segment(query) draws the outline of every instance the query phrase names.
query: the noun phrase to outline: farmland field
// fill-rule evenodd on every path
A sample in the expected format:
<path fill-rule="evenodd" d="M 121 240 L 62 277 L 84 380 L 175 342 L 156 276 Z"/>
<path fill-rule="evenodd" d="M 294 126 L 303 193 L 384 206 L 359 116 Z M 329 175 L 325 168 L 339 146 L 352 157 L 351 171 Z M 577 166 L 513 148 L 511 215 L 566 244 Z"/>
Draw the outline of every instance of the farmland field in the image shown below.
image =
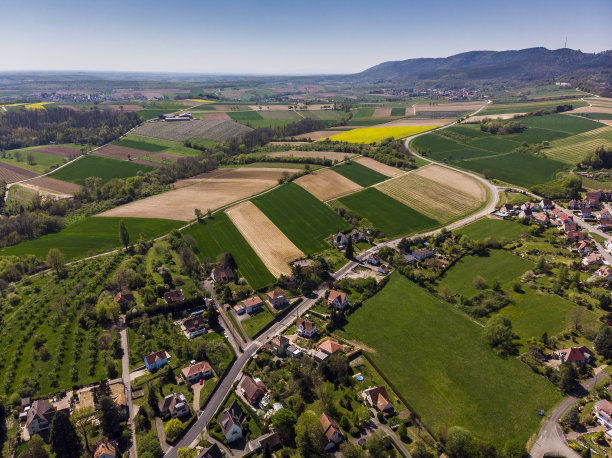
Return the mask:
<path fill-rule="evenodd" d="M 214 262 L 220 254 L 227 252 L 231 253 L 238 267 L 239 272 L 248 282 L 253 289 L 258 289 L 274 283 L 274 277 L 269 271 L 226 214 L 220 211 L 211 218 L 206 218 L 203 222 L 192 225 L 183 231 L 183 235 L 192 235 L 196 241 L 198 249 L 197 253 L 200 259 L 205 257 Z"/>
<path fill-rule="evenodd" d="M 375 171 L 387 177 L 392 177 L 400 175 L 405 172 L 399 169 L 382 163 L 370 158 L 366 157 L 360 157 L 355 160 L 357 163 Z"/>
<path fill-rule="evenodd" d="M 435 227 L 439 225 L 437 221 L 428 217 L 392 198 L 374 188 L 367 189 L 338 199 L 339 202 L 349 209 L 352 210 L 372 223 L 375 227 L 383 232 L 386 237 L 393 237 L 417 232 Z"/>
<path fill-rule="evenodd" d="M 338 120 L 342 119 L 345 115 L 344 113 L 339 111 L 329 110 L 312 111 L 300 111 L 300 115 L 315 120 Z"/>
<path fill-rule="evenodd" d="M 530 112 L 542 109 L 547 110 L 553 109 L 562 104 L 571 104 L 574 109 L 588 105 L 587 103 L 576 99 L 572 99 L 570 100 L 549 101 L 538 103 L 532 103 L 532 102 L 512 104 L 490 104 L 481 112 L 478 114 L 485 115 L 512 113 L 521 113 Z"/>
<path fill-rule="evenodd" d="M 68 146 L 52 145 L 50 146 L 41 146 L 33 148 L 35 150 L 44 153 L 58 156 L 71 158 L 80 154 L 80 149 L 76 146 Z"/>
<path fill-rule="evenodd" d="M 548 410 L 562 399 L 554 385 L 514 358 L 500 358 L 487 344 L 481 328 L 466 317 L 413 283 L 396 273 L 382 291 L 367 301 L 349 317 L 349 323 L 338 333 L 343 337 L 360 342 L 373 349 L 369 356 L 423 419 L 430 429 L 437 431 L 442 427 L 459 426 L 465 427 L 478 437 L 501 447 L 509 439 L 517 439 L 524 443 L 539 427 L 541 418 L 537 413 L 538 409 Z"/>
<path fill-rule="evenodd" d="M 122 146 L 115 144 L 108 144 L 95 151 L 95 155 L 103 156 L 121 160 L 136 159 L 149 154 L 149 152 L 144 150 L 140 150 L 129 147 Z"/>
<path fill-rule="evenodd" d="M 163 151 L 168 148 L 164 146 L 156 144 L 142 140 L 128 137 L 126 137 L 116 141 L 113 144 L 129 148 L 150 152 L 156 152 Z"/>
<path fill-rule="evenodd" d="M 311 194 L 294 183 L 290 183 L 253 199 L 253 203 L 262 210 L 279 229 L 290 238 L 300 250 L 307 254 L 316 253 L 330 247 L 323 239 L 341 230 L 346 229 L 348 225 L 345 220 Z"/>
<path fill-rule="evenodd" d="M 63 167 L 50 175 L 53 178 L 78 184 L 82 184 L 85 178 L 90 177 L 99 177 L 105 182 L 115 178 L 125 178 L 135 176 L 139 171 L 146 172 L 154 169 L 153 167 L 132 162 L 125 161 L 104 157 L 92 155 L 87 155 Z"/>
<path fill-rule="evenodd" d="M 374 143 L 379 142 L 384 139 L 392 137 L 397 139 L 417 134 L 434 128 L 434 126 L 397 126 L 393 127 L 375 127 L 355 129 L 328 137 L 332 141 L 339 141 L 351 143 Z"/>
<path fill-rule="evenodd" d="M 150 122 L 138 127 L 133 131 L 135 135 L 139 135 L 168 140 L 181 142 L 193 137 L 200 138 L 205 140 L 222 141 L 227 141 L 233 138 L 243 135 L 251 130 L 251 129 L 241 124 L 231 121 L 208 121 L 195 119 L 188 121 L 180 121 L 172 122 L 160 121 Z"/>
<path fill-rule="evenodd" d="M 29 170 L 16 166 L 5 163 L 0 162 L 0 179 L 7 183 L 11 183 L 23 180 L 29 178 L 35 177 L 37 174 Z"/>
<path fill-rule="evenodd" d="M 155 153 L 156 152 L 164 152 L 189 157 L 194 157 L 200 155 L 202 151 L 192 148 L 186 147 L 180 142 L 173 141 L 150 137 L 146 137 L 133 135 L 124 136 L 120 141 L 113 143 L 122 146 L 131 147 Z M 196 139 L 189 139 L 195 143 L 201 143 L 205 146 L 210 146 L 216 143 L 211 141 Z"/>
<path fill-rule="evenodd" d="M 510 221 L 488 218 L 482 218 L 453 232 L 457 234 L 464 235 L 473 240 L 483 240 L 489 237 L 493 237 L 500 242 L 504 240 L 509 241 L 518 239 L 525 233 L 527 228 L 523 225 Z"/>
<path fill-rule="evenodd" d="M 0 157 L 0 162 L 31 171 L 37 174 L 41 174 L 45 173 L 51 169 L 64 164 L 64 158 L 55 154 L 50 154 L 32 149 L 6 150 L 6 157 Z M 31 156 L 33 160 L 30 164 L 27 159 L 27 156 Z M 18 161 L 17 157 L 21 158 Z"/>
<path fill-rule="evenodd" d="M 387 176 L 361 164 L 355 161 L 350 161 L 352 162 L 345 163 L 335 166 L 332 170 L 341 175 L 364 187 L 368 187 L 375 184 L 388 179 Z"/>
<path fill-rule="evenodd" d="M 549 149 L 545 149 L 544 152 L 549 158 L 573 165 L 582 160 L 586 154 L 602 146 L 608 148 L 612 147 L 612 127 L 604 126 L 596 129 L 551 142 Z"/>
<path fill-rule="evenodd" d="M 73 195 L 75 191 L 79 190 L 81 187 L 74 183 L 59 180 L 46 176 L 38 177 L 28 181 L 27 184 L 46 189 L 51 191 L 69 195 Z"/>
<path fill-rule="evenodd" d="M 317 158 L 328 159 L 336 161 L 342 161 L 353 156 L 352 154 L 337 152 L 315 151 L 288 151 L 286 152 L 276 152 L 267 154 L 267 156 L 274 157 L 294 157 L 313 158 Z"/>
<path fill-rule="evenodd" d="M 287 275 L 291 274 L 289 263 L 305 255 L 287 238 L 261 210 L 250 201 L 245 201 L 226 210 L 227 215 L 268 269 L 276 278 L 282 274 Z"/>
<path fill-rule="evenodd" d="M 361 186 L 342 175 L 335 172 L 336 166 L 332 169 L 326 169 L 319 172 L 305 175 L 293 182 L 309 192 L 321 201 L 326 201 L 362 189 Z"/>
<path fill-rule="evenodd" d="M 57 233 L 42 236 L 36 239 L 22 242 L 16 245 L 0 249 L 0 255 L 15 255 L 19 256 L 31 254 L 44 258 L 52 247 L 60 249 L 67 259 L 72 259 L 82 257 L 90 251 L 98 253 L 120 246 L 118 231 L 119 221 L 124 221 L 133 242 L 142 232 L 146 238 L 157 237 L 181 226 L 180 222 L 163 219 L 119 218 L 88 217 L 69 226 Z"/>

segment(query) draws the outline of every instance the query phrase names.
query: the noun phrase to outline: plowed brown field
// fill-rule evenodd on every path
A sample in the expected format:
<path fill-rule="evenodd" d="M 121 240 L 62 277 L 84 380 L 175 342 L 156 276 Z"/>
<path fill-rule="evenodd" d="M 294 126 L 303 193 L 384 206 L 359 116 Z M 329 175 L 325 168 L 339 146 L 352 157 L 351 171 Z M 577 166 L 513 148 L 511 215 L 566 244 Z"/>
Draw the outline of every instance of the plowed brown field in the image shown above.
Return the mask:
<path fill-rule="evenodd" d="M 48 177 L 39 177 L 28 181 L 27 184 L 54 192 L 69 195 L 73 195 L 75 191 L 79 190 L 82 187 L 77 184 L 72 183 Z"/>
<path fill-rule="evenodd" d="M 19 181 L 37 176 L 37 174 L 25 169 L 12 165 L 4 163 L 0 163 L 0 179 L 7 183 L 11 183 Z"/>
<path fill-rule="evenodd" d="M 136 159 L 142 156 L 150 154 L 146 151 L 112 144 L 107 144 L 96 151 L 95 154 L 97 155 L 123 160 L 128 160 L 128 154 L 131 159 Z"/>
<path fill-rule="evenodd" d="M 361 157 L 354 160 L 357 162 L 364 166 L 365 166 L 380 173 L 389 177 L 392 177 L 400 175 L 404 173 L 402 170 L 387 165 L 370 158 L 365 157 Z"/>
<path fill-rule="evenodd" d="M 78 156 L 80 153 L 79 149 L 74 148 L 59 146 L 48 146 L 46 147 L 40 147 L 33 150 L 36 151 L 57 156 L 64 157 L 69 157 L 69 158 Z"/>
<path fill-rule="evenodd" d="M 329 169 L 325 169 L 316 173 L 306 175 L 295 180 L 294 182 L 322 201 L 327 201 L 359 190 L 363 188 L 349 179 Z"/>

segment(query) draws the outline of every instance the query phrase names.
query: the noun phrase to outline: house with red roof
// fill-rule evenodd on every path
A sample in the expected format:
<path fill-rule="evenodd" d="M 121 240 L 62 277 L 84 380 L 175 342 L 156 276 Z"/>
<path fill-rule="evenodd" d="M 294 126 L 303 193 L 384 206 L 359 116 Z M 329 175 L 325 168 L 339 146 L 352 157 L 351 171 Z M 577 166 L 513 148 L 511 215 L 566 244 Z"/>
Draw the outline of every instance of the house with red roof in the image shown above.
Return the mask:
<path fill-rule="evenodd" d="M 364 396 L 369 405 L 386 415 L 392 415 L 394 412 L 394 407 L 390 400 L 385 386 L 378 386 L 380 387 L 371 388 L 364 391 Z"/>
<path fill-rule="evenodd" d="M 257 313 L 261 311 L 263 307 L 263 301 L 258 296 L 254 296 L 241 302 L 240 305 L 244 310 L 247 314 L 252 315 Z"/>
<path fill-rule="evenodd" d="M 327 339 L 319 345 L 318 349 L 330 356 L 337 353 L 344 353 L 344 347 L 335 341 L 330 339 Z"/>
<path fill-rule="evenodd" d="M 567 213 L 562 213 L 559 217 L 559 221 L 560 219 L 563 223 L 564 222 L 568 220 L 573 221 L 573 216 L 567 214 Z"/>
<path fill-rule="evenodd" d="M 129 292 L 118 292 L 114 298 L 114 301 L 121 306 L 123 306 L 127 305 L 135 300 L 135 298 L 133 294 Z"/>
<path fill-rule="evenodd" d="M 288 304 L 287 295 L 282 289 L 278 288 L 274 290 L 267 293 L 267 299 L 271 306 L 278 310 L 284 307 Z"/>
<path fill-rule="evenodd" d="M 323 428 L 324 440 L 324 448 L 327 452 L 333 449 L 337 446 L 336 445 L 342 442 L 344 438 L 342 433 L 340 429 L 334 420 L 329 416 L 323 413 L 320 418 L 321 424 Z"/>
<path fill-rule="evenodd" d="M 594 272 L 594 276 L 608 281 L 612 280 L 612 269 L 610 266 L 604 265 Z"/>
<path fill-rule="evenodd" d="M 590 254 L 584 257 L 582 261 L 583 266 L 587 267 L 595 265 L 601 265 L 602 263 L 602 258 L 600 254 L 596 253 L 590 253 Z"/>
<path fill-rule="evenodd" d="M 167 363 L 170 356 L 165 350 L 160 350 L 162 351 L 153 352 L 148 355 L 144 358 L 145 366 L 149 372 L 156 370 L 163 366 Z"/>
<path fill-rule="evenodd" d="M 333 307 L 340 310 L 345 308 L 349 305 L 348 301 L 348 297 L 346 293 L 334 290 L 331 290 L 327 300 L 328 306 Z"/>
<path fill-rule="evenodd" d="M 567 349 L 558 350 L 557 353 L 562 363 L 585 364 L 590 363 L 594 356 L 594 353 L 585 346 L 579 347 L 571 347 Z"/>
<path fill-rule="evenodd" d="M 578 231 L 568 231 L 570 232 L 566 232 L 566 237 L 569 241 L 573 242 L 580 241 L 584 240 L 584 235 L 582 232 Z"/>
<path fill-rule="evenodd" d="M 212 366 L 206 361 L 201 361 L 182 369 L 182 375 L 186 382 L 195 383 L 202 379 L 204 379 L 213 376 Z"/>
<path fill-rule="evenodd" d="M 266 386 L 262 381 L 258 379 L 254 380 L 249 376 L 245 376 L 242 381 L 240 385 L 240 391 L 245 399 L 252 405 L 256 405 L 257 402 L 263 397 L 267 390 Z"/>
<path fill-rule="evenodd" d="M 316 324 L 312 321 L 301 318 L 298 318 L 296 325 L 296 332 L 299 336 L 309 338 L 313 337 L 317 331 Z"/>
<path fill-rule="evenodd" d="M 178 290 L 175 290 L 167 292 L 163 294 L 163 298 L 167 304 L 170 304 L 183 301 L 184 299 L 182 289 Z"/>
<path fill-rule="evenodd" d="M 604 399 L 597 402 L 594 407 L 594 413 L 596 418 L 599 423 L 603 425 L 607 428 L 612 428 L 612 402 Z"/>

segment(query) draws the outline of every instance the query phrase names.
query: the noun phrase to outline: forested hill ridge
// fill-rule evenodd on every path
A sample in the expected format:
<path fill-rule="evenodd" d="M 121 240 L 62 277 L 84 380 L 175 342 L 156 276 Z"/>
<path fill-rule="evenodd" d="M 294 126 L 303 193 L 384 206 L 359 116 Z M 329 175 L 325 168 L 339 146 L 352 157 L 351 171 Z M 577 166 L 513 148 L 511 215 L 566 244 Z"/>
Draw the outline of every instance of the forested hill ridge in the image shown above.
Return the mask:
<path fill-rule="evenodd" d="M 612 50 L 599 53 L 587 53 L 566 48 L 551 50 L 541 47 L 520 50 L 500 51 L 473 51 L 442 58 L 422 58 L 385 62 L 353 75 L 348 76 L 351 80 L 363 82 L 404 84 L 411 85 L 442 84 L 446 86 L 450 83 L 454 83 L 458 86 L 468 86 L 472 83 L 481 82 L 521 82 L 530 83 L 535 81 L 556 79 L 577 84 L 583 83 L 609 91 L 612 84 Z"/>

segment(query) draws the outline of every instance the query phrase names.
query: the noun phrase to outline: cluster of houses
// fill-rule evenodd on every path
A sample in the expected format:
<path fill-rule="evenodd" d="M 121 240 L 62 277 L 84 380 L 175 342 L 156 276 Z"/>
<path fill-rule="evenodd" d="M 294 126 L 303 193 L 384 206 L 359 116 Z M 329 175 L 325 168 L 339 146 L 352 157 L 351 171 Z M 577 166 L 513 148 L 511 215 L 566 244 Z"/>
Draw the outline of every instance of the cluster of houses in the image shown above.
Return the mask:
<path fill-rule="evenodd" d="M 364 228 L 365 233 L 360 231 L 356 230 L 350 233 L 348 237 L 343 233 L 339 232 L 333 237 L 332 242 L 334 246 L 341 250 L 347 248 L 345 247 L 348 245 L 349 237 L 352 243 L 368 242 L 367 236 L 371 236 L 371 232 L 368 228 Z"/>
<path fill-rule="evenodd" d="M 115 294 L 114 301 L 121 306 L 127 306 L 135 301 L 135 297 L 132 292 L 128 291 L 122 291 Z M 170 304 L 184 301 L 182 289 L 165 292 L 162 296 L 166 304 Z"/>
<path fill-rule="evenodd" d="M 236 304 L 233 308 L 236 314 L 241 315 L 245 314 L 249 315 L 253 315 L 263 310 L 264 302 L 259 296 L 254 296 Z M 276 289 L 265 294 L 268 304 L 276 310 L 280 310 L 289 304 L 286 292 L 279 288 Z"/>

